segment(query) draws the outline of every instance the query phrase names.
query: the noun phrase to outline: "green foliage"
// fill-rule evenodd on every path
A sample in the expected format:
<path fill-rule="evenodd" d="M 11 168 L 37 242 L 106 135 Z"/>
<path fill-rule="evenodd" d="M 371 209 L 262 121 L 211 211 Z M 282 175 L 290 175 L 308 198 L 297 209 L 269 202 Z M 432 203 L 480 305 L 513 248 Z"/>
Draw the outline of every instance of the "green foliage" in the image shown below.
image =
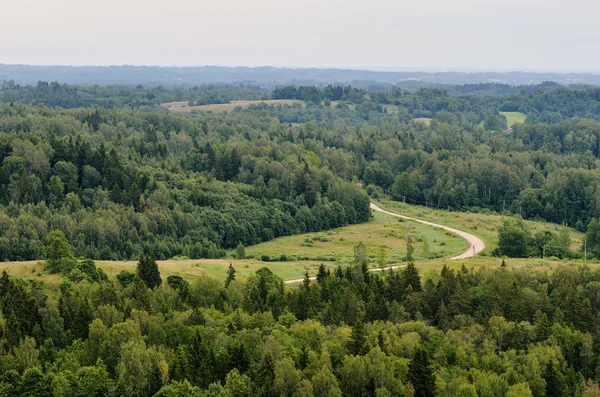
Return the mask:
<path fill-rule="evenodd" d="M 63 232 L 61 231 L 51 231 L 46 238 L 46 245 L 44 250 L 48 269 L 51 273 L 63 272 L 68 273 L 74 266 L 75 262 L 72 250 Z"/>
<path fill-rule="evenodd" d="M 123 287 L 127 287 L 129 285 L 134 281 L 136 274 L 129 272 L 125 270 L 122 270 L 116 277 L 119 282 Z"/>
<path fill-rule="evenodd" d="M 227 277 L 225 283 L 225 287 L 227 288 L 230 284 L 233 280 L 234 282 L 236 275 L 235 277 L 236 272 L 231 263 L 230 264 L 227 273 Z"/>
<path fill-rule="evenodd" d="M 435 390 L 435 378 L 427 353 L 422 349 L 418 349 L 414 355 L 409 366 L 408 380 L 413 387 L 415 396 L 424 397 L 432 397 L 436 395 Z"/>
<path fill-rule="evenodd" d="M 360 266 L 363 266 L 367 264 L 367 253 L 365 244 L 361 241 L 354 247 L 354 263 Z"/>
<path fill-rule="evenodd" d="M 505 211 L 585 229 L 589 255 L 600 256 L 598 145 L 600 135 L 597 120 L 597 90 L 555 89 L 551 86 L 516 88 L 497 85 L 450 87 L 449 92 L 428 88 L 411 93 L 396 88 L 373 92 L 351 87 L 280 87 L 270 94 L 237 86 L 195 89 L 80 87 L 41 83 L 33 88 L 3 84 L 0 101 L 17 101 L 0 107 L 0 260 L 47 260 L 48 269 L 70 279 L 58 287 L 1 276 L 0 293 L 0 395 L 63 395 L 334 396 L 349 395 L 568 396 L 594 392 L 593 384 L 584 387 L 584 379 L 599 379 L 600 272 L 584 267 L 559 267 L 546 274 L 529 270 L 445 268 L 438 274 L 420 273 L 414 262 L 413 237 L 407 240 L 407 267 L 381 275 L 368 272 L 365 244 L 355 248 L 355 266 L 330 272 L 320 265 L 315 283 L 308 278 L 297 288 L 284 289 L 283 281 L 266 266 L 240 283 L 231 265 L 225 283 L 202 276 L 190 285 L 181 277 L 171 276 L 163 286 L 155 258 L 222 258 L 233 249 L 237 258 L 246 258 L 244 247 L 295 233 L 313 232 L 313 242 L 326 239 L 315 232 L 370 220 L 369 198 L 357 182 L 362 181 L 372 196 L 390 194 L 398 200 L 456 210 Z M 520 219 L 509 217 L 500 229 L 497 255 L 576 257 L 566 228 L 532 234 Z M 254 105 L 245 110 L 219 114 L 176 114 L 143 107 L 173 100 L 206 103 L 267 96 L 306 100 L 304 106 Z M 94 264 L 93 259 L 118 260 L 140 258 L 137 274 L 121 272 L 114 285 Z M 506 133 L 501 111 L 521 111 L 528 118 Z M 94 106 L 77 109 L 27 106 L 17 102 L 66 107 Z M 386 262 L 383 247 L 376 257 L 379 267 Z M 423 239 L 423 257 L 429 256 L 428 240 Z M 431 125 L 411 121 L 427 117 Z"/>
<path fill-rule="evenodd" d="M 246 257 L 245 249 L 243 244 L 241 242 L 237 245 L 236 250 L 236 258 L 239 259 L 245 259 Z"/>
<path fill-rule="evenodd" d="M 443 268 L 439 274 L 429 274 L 422 283 L 417 268 L 410 262 L 402 271 L 364 276 L 360 267 L 340 268 L 331 276 L 324 270 L 318 282 L 307 282 L 285 291 L 281 281 L 267 267 L 248 277 L 246 285 L 229 285 L 207 278 L 188 287 L 189 300 L 182 299 L 178 291 L 186 289 L 187 281 L 177 277 L 167 278 L 168 285 L 149 289 L 138 276 L 125 288 L 108 281 L 61 285 L 58 291 L 3 275 L 0 279 L 0 306 L 5 320 L 0 320 L 0 331 L 7 342 L 0 360 L 0 390 L 27 395 L 176 395 L 261 396 L 422 395 L 452 394 L 464 396 L 529 395 L 583 395 L 585 378 L 597 378 L 598 327 L 594 320 L 599 314 L 600 271 L 582 267 L 559 267 L 550 274 L 503 268 L 484 270 Z"/>
<path fill-rule="evenodd" d="M 413 260 L 413 255 L 414 251 L 413 240 L 411 236 L 409 236 L 407 237 L 406 246 L 406 259 L 408 262 L 412 262 Z"/>
<path fill-rule="evenodd" d="M 137 276 L 145 283 L 147 287 L 152 289 L 160 285 L 162 281 L 158 267 L 155 259 L 153 254 L 142 254 L 138 262 L 136 272 Z"/>

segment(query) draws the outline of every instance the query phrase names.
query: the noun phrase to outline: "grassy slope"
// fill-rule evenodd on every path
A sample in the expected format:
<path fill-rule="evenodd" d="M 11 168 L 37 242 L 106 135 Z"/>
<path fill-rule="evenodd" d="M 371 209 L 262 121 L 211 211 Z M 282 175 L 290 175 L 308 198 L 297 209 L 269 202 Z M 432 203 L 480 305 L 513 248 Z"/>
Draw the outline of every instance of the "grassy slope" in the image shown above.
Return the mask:
<path fill-rule="evenodd" d="M 399 202 L 384 200 L 379 203 L 382 208 L 402 214 L 413 217 L 434 222 L 466 231 L 479 237 L 485 242 L 486 246 L 482 254 L 485 255 L 490 255 L 492 251 L 497 245 L 497 230 L 502 224 L 504 216 L 496 214 L 468 213 L 452 212 L 405 204 Z M 544 222 L 525 221 L 526 225 L 533 234 L 540 230 L 549 229 L 554 232 L 558 231 L 559 226 L 555 224 Z M 583 234 L 573 229 L 569 229 L 571 234 L 572 242 L 571 249 L 580 249 L 583 239 Z"/>

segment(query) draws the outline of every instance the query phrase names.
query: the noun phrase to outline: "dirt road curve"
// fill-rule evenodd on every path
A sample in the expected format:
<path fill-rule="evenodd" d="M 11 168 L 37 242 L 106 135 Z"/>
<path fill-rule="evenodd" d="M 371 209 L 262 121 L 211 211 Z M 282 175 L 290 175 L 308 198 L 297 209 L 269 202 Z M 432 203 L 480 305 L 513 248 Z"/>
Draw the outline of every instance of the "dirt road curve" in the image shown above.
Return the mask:
<path fill-rule="evenodd" d="M 461 254 L 448 259 L 450 260 L 456 260 L 469 258 L 474 256 L 485 248 L 484 242 L 479 238 L 469 233 L 450 227 L 419 219 L 414 218 L 388 211 L 381 208 L 373 203 L 370 203 L 370 208 L 376 211 L 392 216 L 418 222 L 427 225 L 440 228 L 460 236 L 469 242 L 470 246 L 466 251 Z M 295 284 L 303 281 L 303 279 L 286 280 L 284 284 Z M 401 268 L 406 265 L 399 265 L 383 269 L 385 270 Z M 381 271 L 381 269 L 370 269 L 370 271 Z M 315 280 L 314 276 L 311 280 Z"/>
<path fill-rule="evenodd" d="M 457 229 L 418 219 L 383 210 L 372 202 L 370 206 L 373 210 L 397 217 L 414 221 L 431 226 L 437 227 L 459 235 L 469 242 L 470 246 L 465 252 L 457 256 L 450 258 L 450 260 L 455 260 L 468 258 L 474 256 L 485 248 L 484 242 L 479 238 L 469 233 Z"/>

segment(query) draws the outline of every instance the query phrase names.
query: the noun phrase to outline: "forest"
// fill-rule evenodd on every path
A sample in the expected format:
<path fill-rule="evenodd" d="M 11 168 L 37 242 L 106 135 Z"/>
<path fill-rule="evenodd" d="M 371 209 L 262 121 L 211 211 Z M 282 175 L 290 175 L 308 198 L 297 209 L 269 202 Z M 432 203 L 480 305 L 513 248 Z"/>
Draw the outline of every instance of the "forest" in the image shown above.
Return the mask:
<path fill-rule="evenodd" d="M 8 266 L 0 281 L 0 396 L 510 396 L 597 396 L 600 379 L 600 271 L 588 265 L 570 265 L 567 260 L 600 258 L 600 90 L 586 87 L 568 88 L 552 83 L 516 88 L 494 84 L 406 90 L 396 87 L 373 90 L 345 85 L 263 87 L 237 84 L 189 87 L 77 86 L 44 82 L 29 87 L 7 82 L 0 86 L 0 261 L 42 261 L 40 277 L 15 277 Z M 352 266 L 320 266 L 315 280 L 307 276 L 299 285 L 289 286 L 269 268 L 269 258 L 253 258 L 265 266 L 248 277 L 238 277 L 236 259 L 247 259 L 243 248 L 285 236 L 333 229 L 371 221 L 370 201 L 386 198 L 453 212 L 497 213 L 506 217 L 498 232 L 497 265 L 477 268 L 468 264 L 422 272 L 408 251 L 402 269 L 374 273 L 358 244 Z M 205 275 L 191 279 L 175 275 L 163 277 L 156 260 L 220 258 L 231 262 L 224 282 Z M 297 99 L 303 102 L 292 105 L 259 103 L 229 111 L 172 112 L 160 106 L 163 102 L 220 103 L 244 99 Z M 512 258 L 547 257 L 565 258 L 563 264 L 540 270 L 505 266 Z M 95 260 L 137 261 L 136 271 L 108 274 Z M 548 221 L 563 226 L 553 231 L 530 232 L 523 219 Z M 586 251 L 573 248 L 567 225 L 585 236 Z M 526 122 L 508 126 L 504 112 L 521 112 Z"/>
<path fill-rule="evenodd" d="M 163 280 L 152 255 L 142 255 L 135 273 L 122 274 L 113 282 L 89 260 L 78 262 L 62 233 L 54 233 L 46 246 L 48 271 L 68 263 L 78 271 L 53 289 L 41 283 L 9 277 L 5 271 L 0 279 L 0 341 L 0 395 L 7 396 L 336 396 L 595 396 L 600 391 L 596 383 L 600 377 L 600 334 L 598 330 L 600 286 L 600 271 L 584 267 L 560 267 L 550 274 L 505 268 L 470 270 L 464 266 L 457 271 L 446 268 L 425 278 L 413 263 L 400 270 L 372 274 L 357 254 L 355 265 L 330 272 L 322 266 L 314 282 L 307 277 L 297 288 L 285 289 L 282 281 L 265 266 L 243 282 L 237 281 L 235 268 L 230 266 L 225 283 L 203 276 L 190 283 L 176 275 Z"/>
<path fill-rule="evenodd" d="M 600 151 L 600 122 L 572 117 L 552 123 L 535 122 L 535 112 L 527 114 L 526 122 L 504 132 L 505 118 L 494 108 L 498 96 L 481 97 L 478 109 L 465 97 L 455 97 L 430 89 L 413 94 L 397 91 L 370 93 L 367 101 L 361 89 L 331 87 L 282 90 L 271 95 L 290 97 L 304 91 L 318 96 L 306 105 L 256 105 L 230 112 L 171 113 L 161 108 L 70 108 L 35 106 L 13 102 L 0 105 L 0 260 L 27 260 L 43 258 L 42 246 L 49 231 L 62 230 L 78 256 L 93 259 L 137 259 L 142 252 L 152 252 L 159 260 L 181 255 L 193 258 L 218 258 L 239 244 L 246 246 L 286 235 L 323 230 L 369 220 L 369 199 L 390 195 L 393 199 L 453 210 L 516 213 L 526 219 L 541 219 L 574 227 L 585 233 L 591 221 L 600 218 L 597 161 Z M 540 102 L 537 97 L 585 96 L 587 112 L 599 105 L 592 92 L 558 90 L 534 92 L 530 95 L 539 108 L 552 109 L 552 101 Z M 395 111 L 381 106 L 392 97 L 397 97 Z M 434 112 L 429 125 L 412 119 Z M 319 99 L 320 94 L 339 102 L 335 106 Z M 568 106 L 560 114 L 573 114 Z M 453 112 L 444 109 L 457 104 Z"/>

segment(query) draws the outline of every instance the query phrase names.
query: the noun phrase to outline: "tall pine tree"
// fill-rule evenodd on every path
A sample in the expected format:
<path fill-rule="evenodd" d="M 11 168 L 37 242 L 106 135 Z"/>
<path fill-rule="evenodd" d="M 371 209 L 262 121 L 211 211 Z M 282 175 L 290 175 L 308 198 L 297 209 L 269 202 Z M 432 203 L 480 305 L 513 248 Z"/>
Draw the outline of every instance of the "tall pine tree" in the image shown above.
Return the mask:
<path fill-rule="evenodd" d="M 409 366 L 409 371 L 408 378 L 414 389 L 414 397 L 433 397 L 435 394 L 435 378 L 427 354 L 423 349 L 419 348 L 416 352 Z"/>

